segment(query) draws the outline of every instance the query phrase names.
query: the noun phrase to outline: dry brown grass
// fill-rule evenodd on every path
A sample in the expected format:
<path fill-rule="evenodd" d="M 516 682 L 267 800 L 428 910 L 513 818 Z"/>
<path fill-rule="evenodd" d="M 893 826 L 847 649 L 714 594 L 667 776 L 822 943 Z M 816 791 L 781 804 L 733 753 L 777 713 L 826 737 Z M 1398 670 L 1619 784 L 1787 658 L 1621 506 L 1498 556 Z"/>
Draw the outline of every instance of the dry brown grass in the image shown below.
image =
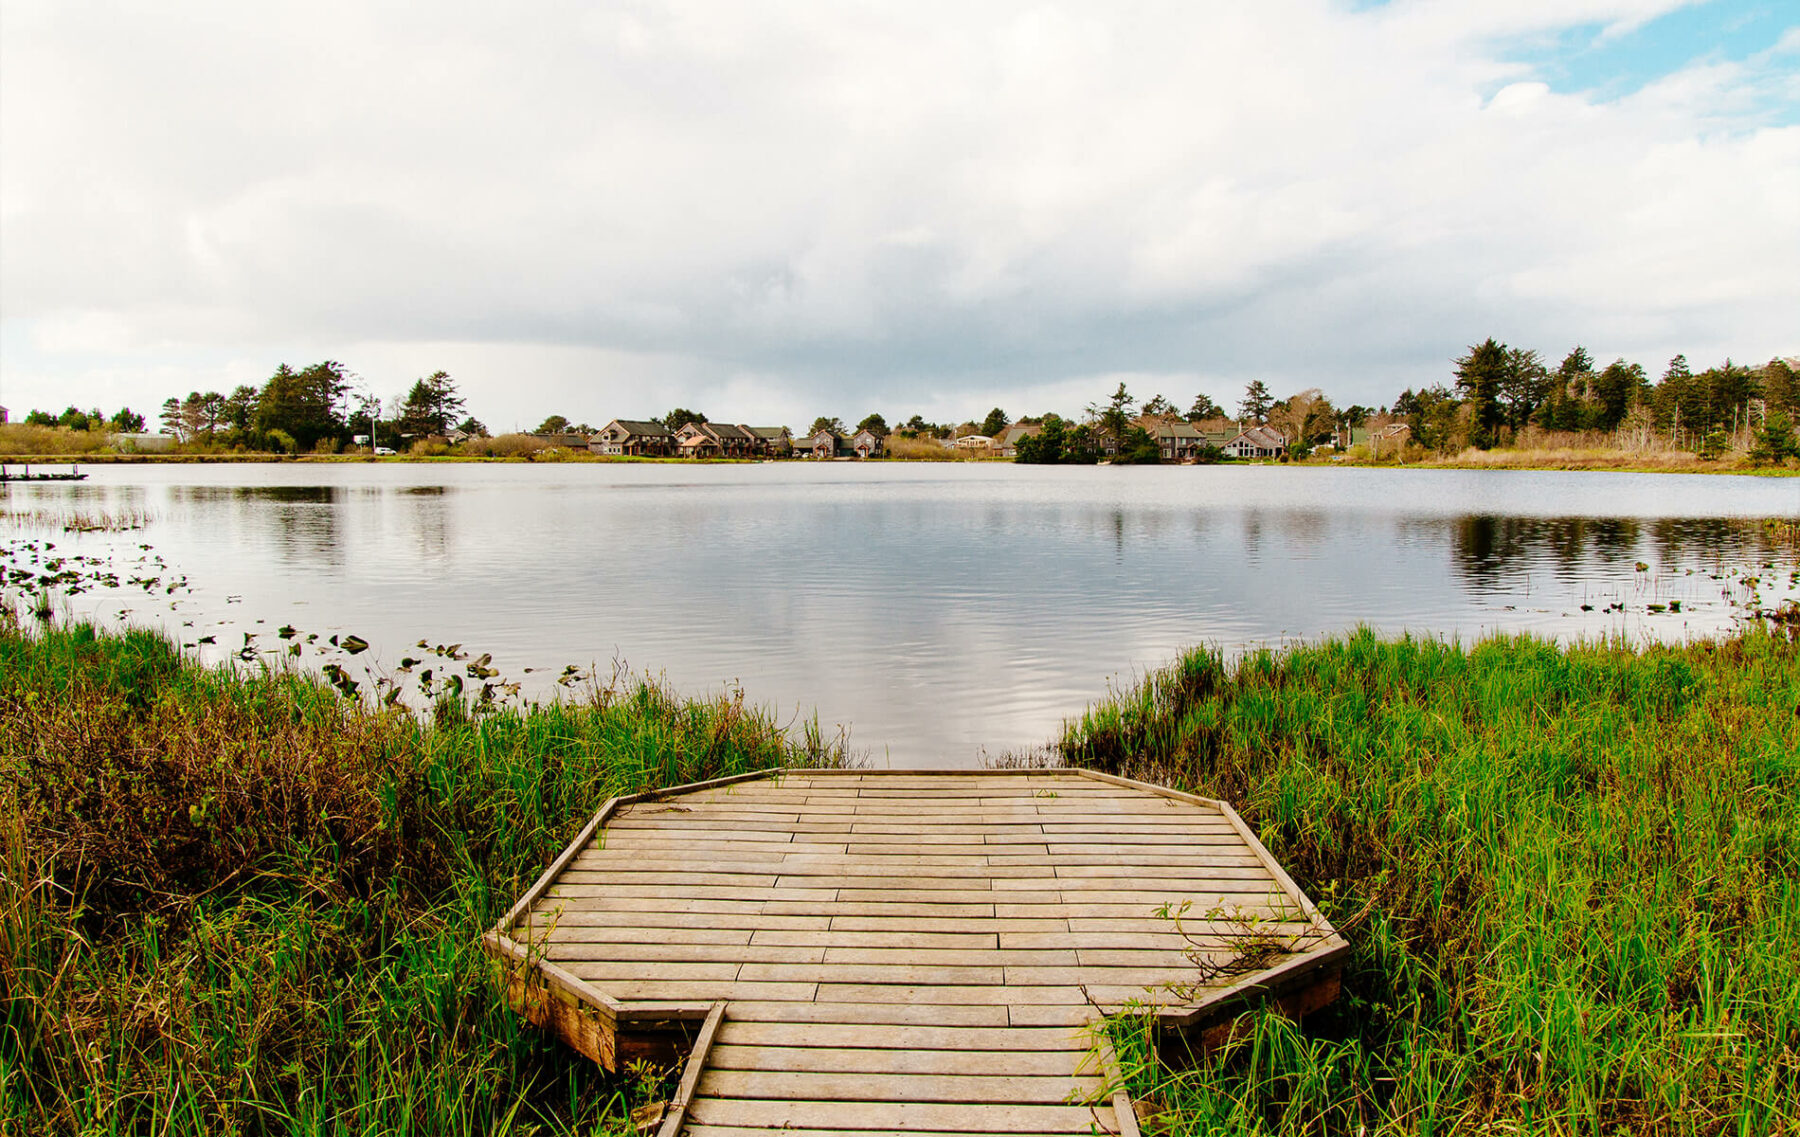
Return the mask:
<path fill-rule="evenodd" d="M 77 431 L 61 428 L 15 423 L 0 425 L 0 456 L 62 456 L 94 453 L 105 448 L 108 436 L 105 432 Z"/>
<path fill-rule="evenodd" d="M 910 439 L 889 435 L 885 445 L 886 457 L 890 459 L 920 461 L 966 461 L 979 457 L 986 458 L 986 454 L 975 456 L 943 445 L 933 439 Z"/>

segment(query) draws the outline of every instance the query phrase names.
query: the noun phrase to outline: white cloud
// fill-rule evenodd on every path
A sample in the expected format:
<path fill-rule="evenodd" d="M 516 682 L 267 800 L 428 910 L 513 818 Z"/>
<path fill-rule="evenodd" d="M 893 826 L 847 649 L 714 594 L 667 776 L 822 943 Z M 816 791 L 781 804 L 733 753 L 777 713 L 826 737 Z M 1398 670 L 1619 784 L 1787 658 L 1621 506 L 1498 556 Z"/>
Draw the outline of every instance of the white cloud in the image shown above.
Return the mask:
<path fill-rule="evenodd" d="M 0 31 L 0 382 L 9 403 L 86 402 L 93 381 L 148 404 L 231 361 L 252 381 L 279 362 L 333 356 L 395 386 L 442 365 L 458 374 L 483 418 L 532 421 L 553 410 L 589 420 L 683 404 L 739 419 L 913 411 L 944 418 L 1057 397 L 1071 411 L 1117 373 L 1185 403 L 1198 383 L 1222 401 L 1252 376 L 1371 403 L 1446 373 L 1446 359 L 1488 333 L 1558 354 L 1580 339 L 1604 355 L 1742 357 L 1792 350 L 1800 135 L 1757 118 L 1770 90 L 1793 90 L 1783 53 L 1692 68 L 1617 101 L 1552 92 L 1493 43 L 1582 24 L 1623 29 L 1679 5 L 1669 0 L 1391 5 L 1361 13 L 1321 0 L 1179 6 L 1015 3 L 983 6 L 912 4 L 539 4 L 525 16 L 478 6 L 190 5 L 128 10 L 14 2 Z"/>

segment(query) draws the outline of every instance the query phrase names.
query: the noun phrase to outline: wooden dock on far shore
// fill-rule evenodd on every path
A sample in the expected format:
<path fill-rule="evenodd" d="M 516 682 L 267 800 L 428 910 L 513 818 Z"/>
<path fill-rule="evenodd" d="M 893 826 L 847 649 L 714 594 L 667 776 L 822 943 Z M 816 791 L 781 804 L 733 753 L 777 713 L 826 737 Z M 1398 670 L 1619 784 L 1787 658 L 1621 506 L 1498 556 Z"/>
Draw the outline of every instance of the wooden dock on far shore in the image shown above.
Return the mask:
<path fill-rule="evenodd" d="M 611 1070 L 639 1057 L 687 1064 L 657 1137 L 847 1137 L 880 1134 L 1138 1134 L 1138 1121 L 1095 1022 L 1130 1005 L 1144 1008 L 1160 1035 L 1196 1049 L 1218 1042 L 1250 1000 L 1271 998 L 1296 1015 L 1331 1001 L 1346 944 L 1227 804 L 1089 771 L 879 771 L 791 769 L 610 800 L 485 940 L 506 969 L 513 1007 Z"/>

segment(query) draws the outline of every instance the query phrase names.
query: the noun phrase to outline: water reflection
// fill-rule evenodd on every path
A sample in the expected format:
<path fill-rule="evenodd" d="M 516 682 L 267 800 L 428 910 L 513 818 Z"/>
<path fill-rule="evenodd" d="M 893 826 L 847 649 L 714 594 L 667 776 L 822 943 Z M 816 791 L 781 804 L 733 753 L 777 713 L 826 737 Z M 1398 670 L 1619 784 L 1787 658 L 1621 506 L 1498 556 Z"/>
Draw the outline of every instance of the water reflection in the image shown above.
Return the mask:
<path fill-rule="evenodd" d="M 1792 552 L 1790 536 L 1784 549 L 1783 531 L 1761 519 L 1729 518 L 1663 518 L 1645 521 L 1634 518 L 1550 517 L 1485 514 L 1465 516 L 1450 522 L 1455 567 L 1473 588 L 1485 589 L 1502 577 L 1525 571 L 1555 570 L 1560 577 L 1571 580 L 1601 572 L 1653 562 L 1652 567 L 1704 567 L 1712 570 L 1727 562 L 1747 563 Z M 1414 529 L 1435 527 L 1433 521 L 1409 521 Z"/>
<path fill-rule="evenodd" d="M 1088 701 L 1197 642 L 1236 648 L 1357 626 L 1463 634 L 1527 629 L 1566 637 L 1619 633 L 1677 638 L 1729 627 L 1733 611 L 1710 574 L 1721 561 L 1760 561 L 1794 552 L 1760 518 L 1800 514 L 1792 483 L 1607 474 L 1538 476 L 1212 469 L 1138 471 L 787 465 L 763 467 L 571 466 L 127 468 L 72 487 L 31 487 L 35 501 L 118 509 L 128 503 L 158 518 L 143 533 L 81 535 L 83 548 L 149 542 L 197 587 L 167 619 L 185 639 L 290 624 L 323 634 L 356 633 L 376 646 L 361 659 L 391 666 L 419 639 L 475 646 L 509 677 L 624 659 L 696 692 L 734 679 L 782 713 L 850 725 L 858 742 L 897 764 L 966 764 L 979 752 L 1039 744 Z M 82 595 L 76 614 L 115 612 L 118 604 Z"/>

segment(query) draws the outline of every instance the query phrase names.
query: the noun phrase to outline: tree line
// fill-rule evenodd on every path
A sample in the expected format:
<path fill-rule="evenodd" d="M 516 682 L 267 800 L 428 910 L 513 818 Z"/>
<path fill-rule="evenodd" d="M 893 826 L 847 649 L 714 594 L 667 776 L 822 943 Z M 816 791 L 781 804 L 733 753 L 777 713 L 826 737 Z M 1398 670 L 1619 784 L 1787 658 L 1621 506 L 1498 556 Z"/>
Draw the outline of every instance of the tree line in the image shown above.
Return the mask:
<path fill-rule="evenodd" d="M 1617 359 L 1601 369 L 1586 348 L 1577 345 L 1551 370 L 1535 350 L 1511 347 L 1490 337 L 1455 360 L 1454 388 L 1438 385 L 1418 391 L 1406 390 L 1394 403 L 1393 414 L 1411 425 L 1414 441 L 1434 451 L 1468 446 L 1486 449 L 1517 441 L 1530 427 L 1549 432 L 1611 432 L 1622 445 L 1646 446 L 1655 443 L 1712 456 L 1739 444 L 1770 458 L 1793 454 L 1793 423 L 1800 414 L 1800 381 L 1791 362 L 1778 357 L 1759 367 L 1741 366 L 1729 360 L 1695 374 L 1683 353 L 1671 359 L 1659 379 L 1652 381 L 1642 365 Z"/>
<path fill-rule="evenodd" d="M 385 406 L 339 362 L 328 360 L 298 369 L 282 363 L 261 386 L 241 385 L 228 394 L 192 391 L 185 399 L 170 396 L 161 407 L 160 426 L 179 441 L 294 453 L 339 449 L 360 436 L 377 445 L 392 445 L 400 440 L 448 435 L 454 428 L 478 437 L 487 433 L 484 426 L 465 412 L 465 404 L 448 372 L 438 371 L 415 382 L 405 395 L 392 397 Z"/>

